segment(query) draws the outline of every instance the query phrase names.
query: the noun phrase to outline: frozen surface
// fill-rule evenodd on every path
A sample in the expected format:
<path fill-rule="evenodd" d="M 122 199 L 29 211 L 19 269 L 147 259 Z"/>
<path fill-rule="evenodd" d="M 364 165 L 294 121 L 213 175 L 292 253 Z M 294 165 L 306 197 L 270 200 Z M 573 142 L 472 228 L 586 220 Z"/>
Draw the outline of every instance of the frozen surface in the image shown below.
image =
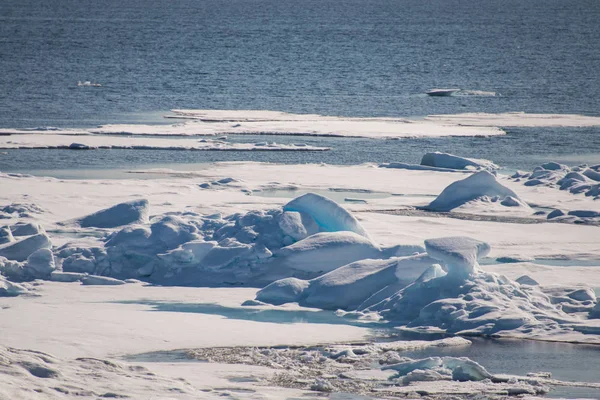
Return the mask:
<path fill-rule="evenodd" d="M 547 378 L 484 379 L 486 366 L 439 355 L 407 359 L 400 352 L 422 344 L 414 342 L 363 346 L 340 344 L 329 352 L 322 371 L 312 350 L 272 349 L 276 345 L 312 345 L 360 340 L 387 325 L 413 333 L 446 333 L 462 335 L 488 335 L 558 341 L 598 343 L 600 322 L 595 288 L 600 286 L 595 260 L 600 260 L 596 226 L 550 222 L 532 209 L 497 220 L 496 210 L 452 218 L 418 209 L 466 174 L 419 170 L 380 168 L 370 165 L 339 167 L 323 165 L 288 166 L 250 163 L 222 163 L 186 173 L 163 171 L 164 180 L 72 181 L 0 173 L 3 250 L 42 234 L 50 240 L 46 246 L 23 245 L 0 258 L 1 284 L 2 346 L 48 352 L 57 361 L 48 368 L 59 371 L 59 380 L 78 386 L 70 379 L 87 366 L 74 359 L 87 356 L 109 360 L 128 354 L 199 348 L 215 362 L 240 362 L 240 355 L 255 354 L 247 368 L 268 368 L 262 376 L 254 369 L 247 374 L 270 386 L 259 393 L 282 387 L 297 395 L 309 390 L 348 390 L 357 394 L 374 388 L 408 394 L 417 390 L 441 398 L 448 393 L 499 396 L 518 393 L 540 394 L 557 383 Z M 592 196 L 579 195 L 551 186 L 524 186 L 521 181 L 489 175 L 528 203 L 569 212 L 597 210 Z M 253 195 L 259 190 L 295 188 L 304 190 L 333 188 L 337 190 L 372 193 L 386 191 L 388 196 L 342 206 L 314 194 L 298 200 Z M 221 395 L 218 372 L 155 363 L 156 382 L 197 371 L 206 381 L 191 377 L 191 386 L 213 390 L 206 396 Z M 408 371 L 353 368 L 368 359 L 389 365 L 409 363 L 425 368 Z M 105 227 L 79 222 L 100 211 L 116 220 Z M 130 382 L 114 382 L 114 392 L 135 395 L 137 374 Z M 146 199 L 147 203 L 130 213 L 112 207 Z M 489 257 L 518 262 L 479 266 L 488 251 Z M 112 375 L 100 373 L 98 386 L 87 385 L 94 395 Z M 569 265 L 541 266 L 538 259 L 562 260 Z M 11 381 L 31 386 L 26 370 Z M 235 387 L 257 391 L 256 386 L 246 382 Z M 546 165 L 543 170 L 562 171 L 561 165 Z M 310 369 L 283 370 L 286 363 Z M 120 372 L 133 364 L 118 361 Z M 233 286 L 247 287 L 211 289 L 203 286 Z M 394 376 L 392 385 L 377 386 Z M 162 286 L 143 286 L 140 281 L 151 282 Z M 261 345 L 267 353 L 250 349 Z"/>

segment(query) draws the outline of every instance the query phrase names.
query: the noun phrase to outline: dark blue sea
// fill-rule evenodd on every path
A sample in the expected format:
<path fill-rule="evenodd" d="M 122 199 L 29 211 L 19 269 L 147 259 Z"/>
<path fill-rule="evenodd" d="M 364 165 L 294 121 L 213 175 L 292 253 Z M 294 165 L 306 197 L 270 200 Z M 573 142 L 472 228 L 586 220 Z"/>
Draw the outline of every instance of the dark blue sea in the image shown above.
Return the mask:
<path fill-rule="evenodd" d="M 0 128 L 64 127 L 86 127 L 109 123 L 166 123 L 162 116 L 173 108 L 210 109 L 255 109 L 346 116 L 420 116 L 443 113 L 516 111 L 600 115 L 600 1 L 594 0 L 241 0 L 1 0 L 0 5 Z M 108 159 L 117 164 L 206 162 L 216 159 L 256 159 L 260 161 L 354 163 L 368 161 L 416 161 L 425 151 L 439 150 L 492 159 L 511 168 L 530 168 L 541 160 L 552 158 L 570 162 L 600 162 L 600 128 L 540 129 L 507 129 L 508 138 L 380 141 L 370 151 L 358 150 L 355 141 L 341 140 L 330 154 L 205 154 L 183 155 L 179 152 L 153 152 L 136 157 L 123 151 L 57 157 L 58 153 L 6 151 L 0 158 L 0 170 L 25 170 L 38 167 L 29 163 L 50 164 L 53 168 L 94 167 L 95 159 Z M 437 99 L 423 94 L 436 86 L 491 92 L 496 96 L 458 96 Z M 99 82 L 103 87 L 77 87 L 77 81 Z"/>

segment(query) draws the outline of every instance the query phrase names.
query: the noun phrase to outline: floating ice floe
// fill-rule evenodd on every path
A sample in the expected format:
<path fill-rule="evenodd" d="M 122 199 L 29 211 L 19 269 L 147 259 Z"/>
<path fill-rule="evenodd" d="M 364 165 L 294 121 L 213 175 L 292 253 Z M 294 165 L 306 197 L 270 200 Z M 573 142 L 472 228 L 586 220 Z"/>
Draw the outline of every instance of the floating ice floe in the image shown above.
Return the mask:
<path fill-rule="evenodd" d="M 480 171 L 462 180 L 453 183 L 444 189 L 440 195 L 425 208 L 429 210 L 447 212 L 473 201 L 480 201 L 490 203 L 496 203 L 508 207 L 524 207 L 529 208 L 527 204 L 521 200 L 515 192 L 499 183 L 494 175 L 487 171 Z"/>
<path fill-rule="evenodd" d="M 149 137 L 125 137 L 113 135 L 109 136 L 89 133 L 83 134 L 63 132 L 65 134 L 49 133 L 25 133 L 21 132 L 4 136 L 0 134 L 0 149 L 49 149 L 72 150 L 118 149 L 137 150 L 171 150 L 194 151 L 327 151 L 331 148 L 301 144 L 261 143 L 233 143 L 220 140 L 204 139 L 200 140 L 192 139 L 180 139 Z M 77 139 L 73 142 L 73 135 L 77 135 Z"/>
<path fill-rule="evenodd" d="M 432 121 L 401 118 L 360 118 L 329 116 L 310 114 L 294 114 L 274 111 L 254 110 L 173 110 L 174 114 L 167 117 L 183 120 L 181 123 L 170 125 L 150 125 L 132 124 L 104 125 L 98 128 L 90 129 L 47 131 L 51 133 L 114 135 L 139 135 L 222 136 L 231 134 L 254 135 L 282 135 L 344 137 L 359 137 L 379 139 L 414 137 L 479 136 L 505 135 L 502 129 L 493 126 L 481 127 L 464 126 L 459 123 L 440 123 Z M 31 133 L 31 130 L 19 129 L 0 129 L 0 133 L 9 134 Z"/>
<path fill-rule="evenodd" d="M 432 89 L 426 92 L 426 94 L 430 96 L 441 97 L 446 97 L 451 96 L 458 92 L 462 89 L 454 88 L 447 89 L 441 88 L 435 88 L 437 89 Z"/>
<path fill-rule="evenodd" d="M 103 86 L 99 83 L 97 83 L 90 81 L 78 81 L 77 84 L 78 87 L 99 87 Z"/>
<path fill-rule="evenodd" d="M 450 114 L 432 115 L 425 117 L 426 120 L 444 123 L 455 123 L 468 126 L 477 126 L 522 127 L 575 127 L 600 126 L 600 117 L 578 115 L 572 114 L 537 114 L 521 112 L 497 113 L 470 113 Z"/>

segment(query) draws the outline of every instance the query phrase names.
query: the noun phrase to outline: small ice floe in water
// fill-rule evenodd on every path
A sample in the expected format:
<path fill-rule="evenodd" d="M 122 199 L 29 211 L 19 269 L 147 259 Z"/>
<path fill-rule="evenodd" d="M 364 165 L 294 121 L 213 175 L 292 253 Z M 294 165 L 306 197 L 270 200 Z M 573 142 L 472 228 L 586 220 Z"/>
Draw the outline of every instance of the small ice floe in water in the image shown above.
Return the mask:
<path fill-rule="evenodd" d="M 470 96 L 489 97 L 493 97 L 498 96 L 500 95 L 495 92 L 491 91 L 475 90 L 461 90 L 459 94 L 457 95 L 464 96 Z"/>
<path fill-rule="evenodd" d="M 435 88 L 426 92 L 427 95 L 432 96 L 442 97 L 443 96 L 451 96 L 455 93 L 460 92 L 461 89 L 455 88 Z"/>
<path fill-rule="evenodd" d="M 99 87 L 103 86 L 99 83 L 95 83 L 90 81 L 78 81 L 77 86 L 80 87 Z"/>

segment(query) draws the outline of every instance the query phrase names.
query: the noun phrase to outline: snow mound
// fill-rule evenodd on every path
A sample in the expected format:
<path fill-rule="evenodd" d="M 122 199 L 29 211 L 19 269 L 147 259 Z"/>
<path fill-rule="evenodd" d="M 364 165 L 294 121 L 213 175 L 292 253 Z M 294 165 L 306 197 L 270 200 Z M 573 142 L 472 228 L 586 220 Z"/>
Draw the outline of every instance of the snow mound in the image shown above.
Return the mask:
<path fill-rule="evenodd" d="M 48 278 L 53 271 L 54 271 L 56 267 L 53 254 L 51 250 L 47 248 L 43 248 L 36 251 L 28 256 L 27 261 L 26 268 L 30 270 L 29 274 L 38 278 Z"/>
<path fill-rule="evenodd" d="M 525 206 L 527 205 L 519 198 L 517 194 L 497 181 L 495 176 L 487 171 L 481 171 L 461 180 L 453 183 L 444 189 L 440 195 L 426 207 L 428 210 L 446 212 L 461 206 L 471 201 L 489 198 L 494 198 L 511 206 L 515 203 Z"/>
<path fill-rule="evenodd" d="M 423 156 L 420 164 L 426 166 L 459 170 L 469 169 L 470 170 L 495 170 L 499 169 L 499 166 L 488 160 L 468 158 L 458 156 L 451 154 L 439 152 L 434 152 L 430 153 L 427 153 Z"/>
<path fill-rule="evenodd" d="M 342 231 L 338 232 L 319 232 L 289 246 L 284 247 L 277 252 L 273 261 L 280 265 L 284 265 L 291 269 L 312 273 L 326 273 L 354 261 L 380 257 L 381 251 L 378 246 L 365 237 L 350 231 Z"/>
<path fill-rule="evenodd" d="M 147 200 L 143 199 L 139 200 L 135 200 L 118 204 L 114 206 L 72 221 L 82 227 L 109 228 L 116 228 L 124 225 L 148 222 L 149 204 Z"/>
<path fill-rule="evenodd" d="M 291 278 L 285 278 L 274 282 L 257 292 L 256 299 L 261 302 L 277 305 L 298 301 L 302 295 L 303 291 L 309 286 L 309 282 L 304 280 L 290 277 Z"/>
<path fill-rule="evenodd" d="M 25 261 L 33 253 L 42 248 L 51 248 L 51 243 L 50 238 L 44 234 L 38 234 L 36 235 L 30 236 L 15 242 L 10 242 L 0 246 L 0 256 L 10 260 L 21 261 Z"/>
<path fill-rule="evenodd" d="M 350 231 L 362 236 L 368 237 L 367 233 L 354 216 L 347 211 L 335 202 L 323 196 L 312 193 L 307 193 L 289 202 L 283 207 L 284 211 L 294 211 L 307 214 L 315 221 L 322 231 L 330 232 L 343 231 Z"/>

